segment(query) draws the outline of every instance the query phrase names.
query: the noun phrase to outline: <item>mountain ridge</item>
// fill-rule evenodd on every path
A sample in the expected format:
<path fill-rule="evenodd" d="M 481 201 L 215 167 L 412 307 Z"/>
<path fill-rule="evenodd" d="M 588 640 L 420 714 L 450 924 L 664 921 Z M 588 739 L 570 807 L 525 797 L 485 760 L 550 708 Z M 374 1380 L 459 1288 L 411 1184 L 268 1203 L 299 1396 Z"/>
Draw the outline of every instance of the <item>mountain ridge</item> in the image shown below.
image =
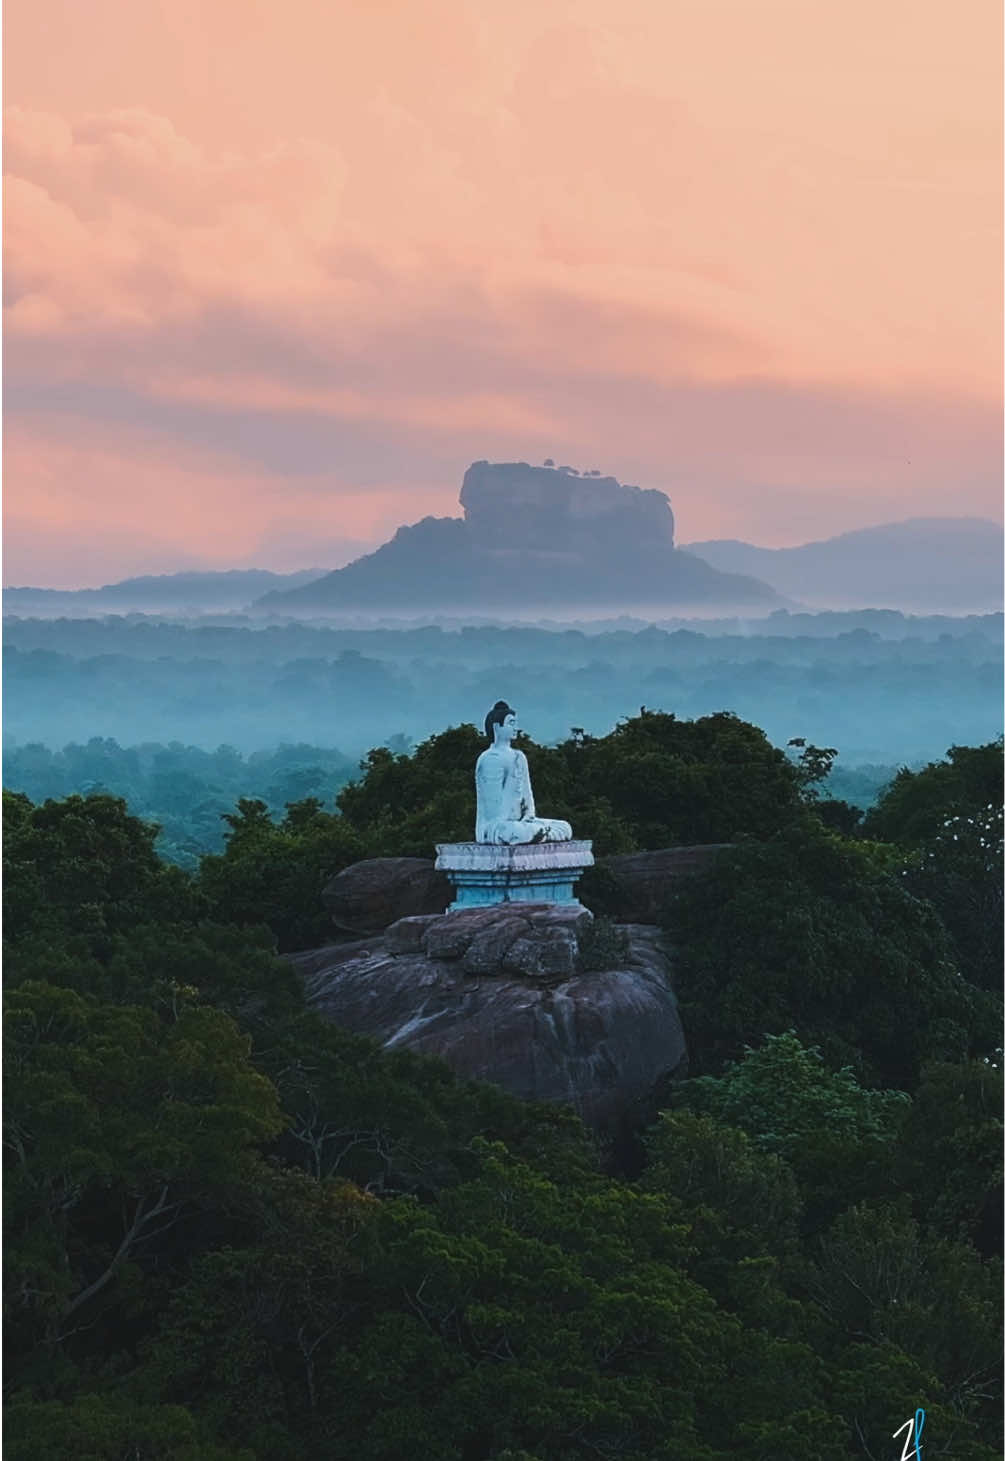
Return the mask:
<path fill-rule="evenodd" d="M 857 529 L 792 547 L 766 548 L 736 538 L 682 544 L 682 550 L 724 571 L 753 574 L 771 584 L 779 593 L 815 608 L 871 607 L 930 612 L 976 612 L 1000 609 L 1003 601 L 1003 548 L 1005 533 L 1001 525 L 988 518 L 924 516 Z"/>
<path fill-rule="evenodd" d="M 318 568 L 284 573 L 263 569 L 185 570 L 167 574 L 133 576 L 94 588 L 58 589 L 13 585 L 2 588 L 4 613 L 13 613 L 34 608 L 45 610 L 91 607 L 150 609 L 152 605 L 166 609 L 243 607 L 279 582 L 295 587 L 324 575 L 329 570 Z"/>

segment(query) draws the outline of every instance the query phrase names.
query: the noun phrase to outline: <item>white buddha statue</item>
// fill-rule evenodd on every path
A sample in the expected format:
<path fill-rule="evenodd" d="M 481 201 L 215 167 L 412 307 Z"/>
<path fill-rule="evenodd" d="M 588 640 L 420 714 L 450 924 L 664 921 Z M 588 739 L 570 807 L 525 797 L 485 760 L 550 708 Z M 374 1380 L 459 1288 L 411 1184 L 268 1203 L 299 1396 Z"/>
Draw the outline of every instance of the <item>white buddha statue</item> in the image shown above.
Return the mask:
<path fill-rule="evenodd" d="M 477 805 L 475 838 L 478 843 L 515 844 L 568 841 L 572 839 L 572 829 L 567 821 L 537 818 L 526 754 L 511 745 L 517 730 L 516 713 L 503 701 L 498 701 L 486 718 L 485 729 L 493 744 L 478 757 L 475 776 Z"/>

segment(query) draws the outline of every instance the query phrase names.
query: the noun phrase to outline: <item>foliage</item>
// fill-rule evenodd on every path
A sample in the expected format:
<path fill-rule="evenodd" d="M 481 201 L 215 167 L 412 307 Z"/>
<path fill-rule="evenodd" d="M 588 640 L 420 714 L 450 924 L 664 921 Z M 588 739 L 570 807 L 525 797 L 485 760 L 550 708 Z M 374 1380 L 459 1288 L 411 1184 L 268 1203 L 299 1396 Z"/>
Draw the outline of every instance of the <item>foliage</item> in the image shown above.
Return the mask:
<path fill-rule="evenodd" d="M 223 851 L 226 816 L 241 798 L 264 800 L 273 814 L 282 814 L 287 805 L 313 796 L 330 797 L 355 773 L 354 763 L 340 752 L 311 745 L 284 744 L 275 749 L 243 755 L 232 746 L 220 745 L 214 752 L 175 742 L 166 745 L 155 742 L 122 748 L 113 738 L 93 737 L 84 744 L 68 744 L 56 752 L 37 742 L 4 748 L 4 786 L 24 793 L 33 801 L 97 793 L 125 799 L 133 816 L 157 825 L 156 851 L 168 861 L 193 871 L 203 854 Z"/>
<path fill-rule="evenodd" d="M 967 978 L 986 989 L 999 989 L 1003 959 L 1003 747 L 1000 739 L 981 746 L 951 746 L 943 761 L 930 763 L 918 772 L 902 769 L 865 818 L 863 829 L 869 836 L 890 841 L 909 851 L 902 868 L 906 886 L 936 908 L 952 939 L 955 955 Z"/>
<path fill-rule="evenodd" d="M 938 1061 L 924 1068 L 894 1153 L 898 1186 L 912 1194 L 915 1215 L 926 1231 L 945 1238 L 970 1238 L 984 1253 L 1002 1255 L 1002 1133 L 1003 1086 L 1001 1065 L 981 1060 L 962 1062 Z"/>
<path fill-rule="evenodd" d="M 350 1179 L 370 1191 L 427 1194 L 457 1181 L 473 1170 L 468 1145 L 478 1136 L 504 1141 L 511 1152 L 531 1158 L 540 1169 L 564 1180 L 582 1184 L 596 1165 L 596 1151 L 575 1117 L 567 1109 L 518 1101 L 492 1085 L 459 1082 L 444 1064 L 405 1051 L 381 1052 L 374 1041 L 342 1031 L 311 1012 L 286 1019 L 260 1056 L 261 1067 L 276 1084 L 288 1123 L 278 1148 L 283 1157 L 317 1179 Z"/>
<path fill-rule="evenodd" d="M 1002 807 L 991 804 L 984 808 L 951 817 L 907 859 L 904 870 L 906 886 L 936 908 L 952 940 L 959 965 L 971 981 L 987 989 L 999 990 L 1005 955 L 1003 948 L 1003 887 L 1005 883 L 1005 870 Z"/>
<path fill-rule="evenodd" d="M 8 994 L 5 1001 L 5 1063 L 4 1141 L 12 1156 L 5 1184 L 8 1232 L 16 1250 L 7 1265 L 10 1337 L 27 1353 L 37 1341 L 53 1344 L 73 1338 L 75 1315 L 83 1309 L 93 1327 L 115 1323 L 117 1296 L 128 1310 L 137 1306 L 136 1284 L 149 1238 L 173 1228 L 214 1192 L 243 1177 L 246 1153 L 278 1132 L 282 1124 L 275 1088 L 249 1064 L 249 1042 L 226 1015 L 207 1006 L 190 1006 L 170 1020 L 140 1007 L 110 1005 L 46 983 L 27 983 Z"/>
<path fill-rule="evenodd" d="M 808 1287 L 832 1331 L 839 1389 L 846 1389 L 853 1414 L 869 1403 L 871 1384 L 864 1375 L 880 1356 L 889 1364 L 896 1355 L 904 1369 L 914 1367 L 915 1395 L 925 1393 L 929 1435 L 939 1434 L 944 1454 L 984 1454 L 976 1433 L 982 1420 L 986 1427 L 994 1413 L 1001 1367 L 1000 1302 L 1002 1271 L 999 1262 L 982 1262 L 972 1247 L 925 1235 L 901 1202 L 863 1203 L 840 1215 L 815 1246 L 812 1267 L 807 1270 Z M 876 1399 L 896 1426 L 911 1410 L 902 1408 L 906 1396 L 899 1386 Z"/>
<path fill-rule="evenodd" d="M 790 822 L 801 808 L 799 772 L 783 753 L 772 746 L 761 731 L 726 712 L 689 721 L 643 708 L 639 715 L 621 722 L 607 737 L 592 737 L 579 730 L 553 748 L 537 746 L 525 736 L 517 740 L 531 758 L 536 802 L 550 814 L 572 821 L 578 835 L 593 838 L 596 854 L 689 843 L 728 841 L 739 835 L 767 836 Z M 368 753 L 360 782 L 345 787 L 338 797 L 339 810 L 375 855 L 428 856 L 434 842 L 469 838 L 476 814 L 472 765 L 486 742 L 475 726 L 463 725 L 429 738 L 411 756 L 395 755 L 383 747 Z"/>
<path fill-rule="evenodd" d="M 759 1049 L 747 1047 L 740 1062 L 728 1064 L 720 1077 L 705 1076 L 685 1083 L 679 1093 L 680 1104 L 746 1131 L 759 1149 L 781 1156 L 795 1172 L 807 1208 L 810 1229 L 818 1227 L 823 1217 L 885 1186 L 894 1143 L 911 1104 L 905 1092 L 861 1087 L 849 1067 L 829 1071 L 817 1048 L 805 1048 L 792 1030 L 780 1035 L 767 1035 Z"/>
<path fill-rule="evenodd" d="M 4 792 L 4 933 L 5 981 L 8 987 L 31 980 L 42 980 L 118 1003 L 153 1002 L 163 1011 L 176 1011 L 180 1001 L 197 996 L 248 1020 L 296 1003 L 293 973 L 273 957 L 273 938 L 266 929 L 234 927 L 238 920 L 213 921 L 211 907 L 186 873 L 161 861 L 153 850 L 155 830 L 127 814 L 123 801 L 102 795 L 76 796 L 34 807 L 23 795 Z"/>
<path fill-rule="evenodd" d="M 75 796 L 34 807 L 25 795 L 5 792 L 4 818 L 5 832 L 4 859 L 5 881 L 12 880 L 5 906 L 5 934 L 15 941 L 49 930 L 86 935 L 93 941 L 130 927 L 151 910 L 161 915 L 175 912 L 180 905 L 191 912 L 188 884 L 183 875 L 163 865 L 153 848 L 157 830 L 129 815 L 124 801 L 104 795 Z"/>
<path fill-rule="evenodd" d="M 630 945 L 628 934 L 611 919 L 601 915 L 595 918 L 584 933 L 579 936 L 579 967 L 584 971 L 607 971 L 622 967 L 628 954 Z"/>
<path fill-rule="evenodd" d="M 981 815 L 988 809 L 1001 808 L 1003 789 L 1003 742 L 999 739 L 980 746 L 951 746 L 944 760 L 930 763 L 918 771 L 901 769 L 866 817 L 865 829 L 871 837 L 911 847 L 920 847 L 939 835 L 948 819 Z"/>
<path fill-rule="evenodd" d="M 362 779 L 345 787 L 338 796 L 338 808 L 347 824 L 364 840 L 372 855 L 401 855 L 429 857 L 435 842 L 470 840 L 475 819 L 474 762 L 485 746 L 484 736 L 471 725 L 462 725 L 443 732 L 422 743 L 412 755 L 396 754 L 383 747 L 371 750 L 361 765 Z M 521 737 L 517 744 L 529 746 L 527 737 Z"/>
<path fill-rule="evenodd" d="M 542 807 L 602 819 L 614 846 L 677 834 L 741 842 L 668 908 L 695 1077 L 674 1089 L 672 1106 L 645 1132 L 646 1165 L 629 1181 L 564 1108 L 531 1106 L 404 1051 L 386 1051 L 307 1012 L 290 968 L 271 951 L 325 937 L 319 887 L 345 860 L 416 845 L 443 818 L 468 827 L 472 727 L 431 738 L 414 757 L 381 749 L 337 816 L 307 795 L 278 818 L 264 799 L 245 799 L 230 816 L 227 846 L 194 877 L 159 860 L 152 831 L 103 793 L 35 806 L 23 795 L 5 796 L 8 975 L 5 1066 L 8 1376 L 7 1445 L 17 1461 L 66 1455 L 109 1461 L 140 1455 L 162 1461 L 494 1461 L 775 1461 L 831 1461 L 892 1455 L 892 1433 L 923 1404 L 928 1454 L 987 1461 L 1000 1454 L 995 1189 L 1000 1190 L 1000 1044 L 991 996 L 960 976 L 936 908 L 944 881 L 975 875 L 946 849 L 929 862 L 929 902 L 903 873 L 907 847 L 848 840 L 822 827 L 787 759 L 729 715 L 691 723 L 645 713 L 595 742 L 584 733 L 533 757 Z M 607 962 L 618 930 L 597 920 L 595 956 Z"/>
<path fill-rule="evenodd" d="M 281 822 L 273 822 L 265 802 L 241 799 L 235 813 L 225 816 L 229 829 L 224 853 L 203 858 L 197 883 L 214 918 L 241 926 L 268 926 L 282 951 L 319 945 L 330 935 L 330 922 L 320 897 L 325 883 L 341 869 L 366 855 L 363 843 L 343 817 L 323 811 L 319 802 L 311 798 L 290 806 Z"/>
<path fill-rule="evenodd" d="M 866 846 L 849 843 L 809 821 L 768 841 L 743 843 L 722 855 L 709 875 L 684 887 L 667 909 L 667 922 L 679 951 L 678 988 L 684 1022 L 699 1073 L 713 1072 L 766 1034 L 794 1028 L 801 1039 L 819 1045 L 829 1065 L 849 1065 L 865 1081 L 909 1089 L 916 1083 L 922 1061 L 937 1057 L 960 1058 L 994 1049 L 1000 1037 L 997 1001 L 959 977 L 945 931 L 931 906 L 915 898 Z"/>
<path fill-rule="evenodd" d="M 76 1461 L 121 1461 L 125 1457 L 142 1457 L 146 1461 L 257 1461 L 253 1452 L 205 1440 L 205 1428 L 183 1406 L 145 1405 L 108 1394 L 84 1393 L 67 1403 L 19 1397 L 4 1408 L 4 1441 L 8 1461 L 44 1461 L 56 1457 L 74 1457 Z"/>

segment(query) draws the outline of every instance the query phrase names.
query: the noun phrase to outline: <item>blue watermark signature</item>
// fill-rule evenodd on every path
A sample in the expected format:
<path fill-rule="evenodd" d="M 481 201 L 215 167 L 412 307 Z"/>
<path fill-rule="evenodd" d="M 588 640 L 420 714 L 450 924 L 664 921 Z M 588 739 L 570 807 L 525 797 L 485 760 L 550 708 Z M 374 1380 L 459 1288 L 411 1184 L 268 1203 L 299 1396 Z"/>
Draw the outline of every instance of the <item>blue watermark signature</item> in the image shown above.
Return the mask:
<path fill-rule="evenodd" d="M 921 1437 L 924 1426 L 925 1416 L 925 1411 L 920 1408 L 915 1411 L 914 1416 L 904 1423 L 893 1435 L 894 1440 L 904 1432 L 907 1432 L 901 1454 L 900 1461 L 909 1461 L 909 1457 L 916 1457 L 918 1461 L 922 1461 L 922 1452 Z"/>

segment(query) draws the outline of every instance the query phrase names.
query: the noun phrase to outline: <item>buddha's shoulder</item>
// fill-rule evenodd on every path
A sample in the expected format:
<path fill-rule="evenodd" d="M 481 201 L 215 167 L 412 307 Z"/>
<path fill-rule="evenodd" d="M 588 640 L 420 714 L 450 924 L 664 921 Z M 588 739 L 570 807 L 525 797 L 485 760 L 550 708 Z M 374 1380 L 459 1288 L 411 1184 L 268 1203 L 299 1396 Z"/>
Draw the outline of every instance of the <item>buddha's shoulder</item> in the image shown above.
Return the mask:
<path fill-rule="evenodd" d="M 527 762 L 523 752 L 511 749 L 508 753 L 495 747 L 489 747 L 478 755 L 475 768 L 505 767 L 514 763 Z"/>

